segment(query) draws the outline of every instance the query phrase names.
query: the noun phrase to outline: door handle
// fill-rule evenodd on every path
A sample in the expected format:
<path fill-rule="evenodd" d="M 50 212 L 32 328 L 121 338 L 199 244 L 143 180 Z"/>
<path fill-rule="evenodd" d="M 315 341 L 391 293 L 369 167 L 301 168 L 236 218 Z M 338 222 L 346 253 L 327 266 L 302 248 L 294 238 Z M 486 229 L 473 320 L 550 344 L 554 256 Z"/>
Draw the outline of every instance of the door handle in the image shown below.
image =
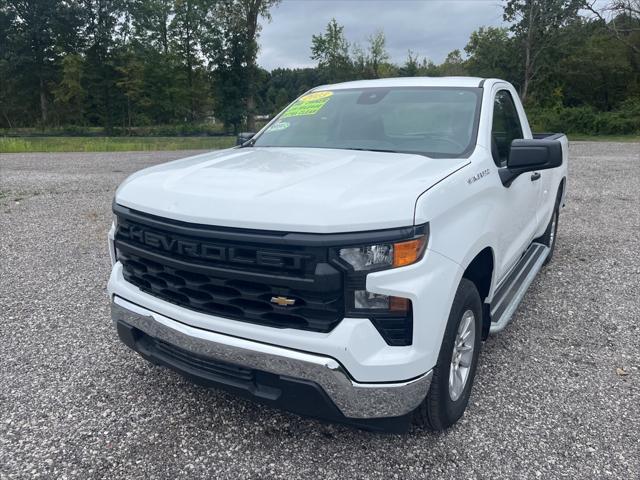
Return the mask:
<path fill-rule="evenodd" d="M 531 176 L 531 182 L 539 180 L 541 178 L 541 174 L 538 172 L 534 172 Z"/>

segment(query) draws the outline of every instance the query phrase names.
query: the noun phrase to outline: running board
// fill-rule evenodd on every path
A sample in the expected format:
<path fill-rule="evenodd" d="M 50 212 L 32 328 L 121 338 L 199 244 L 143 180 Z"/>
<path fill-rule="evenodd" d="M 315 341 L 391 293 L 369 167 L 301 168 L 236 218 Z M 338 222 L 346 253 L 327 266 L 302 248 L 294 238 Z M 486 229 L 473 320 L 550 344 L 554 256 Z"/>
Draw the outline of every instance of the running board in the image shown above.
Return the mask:
<path fill-rule="evenodd" d="M 549 252 L 549 248 L 542 244 L 533 242 L 522 257 L 503 282 L 499 286 L 490 305 L 491 321 L 490 333 L 496 333 L 504 329 L 512 319 L 513 315 L 523 299 L 527 290 L 542 267 L 546 259 Z"/>

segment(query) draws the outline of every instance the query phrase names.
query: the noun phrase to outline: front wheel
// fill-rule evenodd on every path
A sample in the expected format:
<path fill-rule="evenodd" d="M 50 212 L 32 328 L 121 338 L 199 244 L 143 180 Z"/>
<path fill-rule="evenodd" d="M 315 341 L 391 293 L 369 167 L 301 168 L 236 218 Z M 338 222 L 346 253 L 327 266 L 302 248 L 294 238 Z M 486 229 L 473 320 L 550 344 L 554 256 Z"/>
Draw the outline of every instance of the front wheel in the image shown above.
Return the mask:
<path fill-rule="evenodd" d="M 481 341 L 482 319 L 482 309 L 480 296 L 473 282 L 463 278 L 456 293 L 445 332 L 436 367 L 435 367 L 429 392 L 422 404 L 416 409 L 414 419 L 416 424 L 435 430 L 443 430 L 455 423 L 463 414 L 468 403 L 476 370 Z"/>

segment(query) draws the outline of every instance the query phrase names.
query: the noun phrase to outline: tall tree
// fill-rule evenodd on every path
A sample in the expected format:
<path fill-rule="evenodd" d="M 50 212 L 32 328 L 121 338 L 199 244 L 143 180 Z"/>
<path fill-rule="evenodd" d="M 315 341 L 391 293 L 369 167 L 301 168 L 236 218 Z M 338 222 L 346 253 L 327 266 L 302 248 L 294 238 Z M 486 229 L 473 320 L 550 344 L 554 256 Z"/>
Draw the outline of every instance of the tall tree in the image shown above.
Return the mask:
<path fill-rule="evenodd" d="M 173 0 L 130 0 L 129 5 L 129 11 L 131 15 L 131 20 L 136 39 L 146 48 L 152 48 L 163 53 L 164 55 L 168 55 L 169 51 L 169 43 L 170 39 L 169 32 L 176 2 Z"/>
<path fill-rule="evenodd" d="M 245 32 L 245 60 L 247 70 L 246 89 L 247 129 L 250 131 L 255 131 L 255 110 L 256 104 L 255 100 L 256 88 L 256 61 L 258 50 L 258 44 L 259 26 L 258 21 L 260 17 L 270 21 L 270 9 L 274 6 L 278 4 L 281 0 L 239 0 L 239 5 L 244 18 Z"/>
<path fill-rule="evenodd" d="M 418 62 L 419 58 L 412 50 L 408 50 L 407 58 L 404 64 L 399 70 L 400 76 L 411 77 L 419 75 L 419 66 Z"/>
<path fill-rule="evenodd" d="M 334 17 L 328 24 L 324 34 L 312 35 L 311 58 L 318 61 L 318 67 L 324 74 L 329 82 L 343 81 L 350 78 L 353 66 L 349 54 L 350 47 L 344 35 L 344 27 L 338 24 Z"/>
<path fill-rule="evenodd" d="M 47 124 L 49 120 L 50 89 L 56 74 L 57 63 L 67 42 L 75 43 L 74 34 L 78 24 L 75 20 L 73 14 L 76 6 L 74 2 L 67 2 L 60 0 L 7 0 L 7 18 L 12 19 L 9 27 L 13 35 L 13 58 L 19 74 L 24 80 L 22 84 L 22 89 L 31 89 L 37 93 L 40 120 L 43 125 Z"/>
<path fill-rule="evenodd" d="M 527 101 L 532 82 L 539 73 L 544 64 L 544 54 L 551 48 L 557 45 L 558 40 L 562 33 L 562 28 L 577 19 L 579 9 L 583 4 L 583 0 L 506 0 L 504 11 L 504 20 L 512 24 L 511 29 L 523 54 L 522 63 L 522 79 L 520 92 L 523 102 Z"/>
<path fill-rule="evenodd" d="M 85 13 L 87 17 L 85 34 L 88 47 L 85 52 L 86 66 L 84 81 L 87 91 L 87 107 L 89 123 L 103 126 L 109 133 L 115 124 L 118 107 L 118 96 L 119 92 L 116 86 L 117 76 L 115 61 L 117 48 L 122 45 L 121 31 L 124 4 L 122 0 L 83 0 Z"/>
<path fill-rule="evenodd" d="M 15 19 L 14 11 L 8 10 L 6 0 L 0 0 L 0 124 L 9 128 L 13 127 L 12 116 L 13 118 L 13 111 L 16 107 L 15 97 L 16 83 L 13 68 L 14 63 L 13 58 L 14 52 L 12 39 L 9 33 Z"/>
<path fill-rule="evenodd" d="M 83 86 L 84 66 L 82 57 L 78 54 L 68 54 L 62 61 L 62 69 L 61 80 L 53 91 L 54 97 L 54 103 L 58 111 L 58 118 L 62 123 L 70 125 L 82 125 L 84 122 L 84 106 L 86 98 L 86 91 Z"/>
<path fill-rule="evenodd" d="M 439 68 L 441 75 L 448 76 L 462 76 L 467 74 L 466 66 L 460 50 L 457 49 L 450 52 L 445 59 L 443 63 Z"/>
<path fill-rule="evenodd" d="M 386 49 L 386 38 L 382 30 L 378 30 L 368 38 L 369 45 L 368 50 L 368 56 L 371 67 L 373 78 L 379 78 L 381 71 L 381 65 L 389 60 L 389 55 Z"/>
<path fill-rule="evenodd" d="M 616 38 L 636 53 L 640 55 L 640 42 L 638 38 L 640 30 L 640 0 L 612 0 L 599 8 L 597 0 L 585 0 L 584 7 L 596 15 L 607 27 L 609 31 L 613 33 Z M 610 21 L 605 20 L 607 15 L 612 17 Z M 628 37 L 635 36 L 635 41 Z"/>
<path fill-rule="evenodd" d="M 386 40 L 383 30 L 378 30 L 368 38 L 368 43 L 366 52 L 361 49 L 358 45 L 354 45 L 352 49 L 353 56 L 352 63 L 354 64 L 357 75 L 363 78 L 380 78 L 383 74 L 383 68 L 389 59 L 389 55 L 386 49 Z"/>
<path fill-rule="evenodd" d="M 217 119 L 221 119 L 227 127 L 232 127 L 235 134 L 239 131 L 246 114 L 246 98 L 247 86 L 246 65 L 244 61 L 246 49 L 245 45 L 246 35 L 244 29 L 244 20 L 234 0 L 221 0 L 211 11 L 207 20 L 207 33 L 203 41 L 203 49 L 207 57 L 213 79 L 214 97 L 214 113 Z"/>
<path fill-rule="evenodd" d="M 247 129 L 255 131 L 256 98 L 258 75 L 256 61 L 258 50 L 258 39 L 260 30 L 259 19 L 270 20 L 270 9 L 281 1 L 279 0 L 218 0 L 207 18 L 208 30 L 204 44 L 204 50 L 214 74 L 214 85 L 218 94 L 223 92 L 226 97 L 226 106 L 216 100 L 216 115 L 223 115 L 231 120 L 235 130 L 239 125 L 239 119 L 244 117 Z M 241 104 L 241 111 L 237 110 Z M 227 95 L 233 95 L 232 99 Z"/>
<path fill-rule="evenodd" d="M 517 71 L 517 66 L 514 60 L 518 56 L 513 39 L 509 37 L 508 28 L 483 27 L 472 33 L 468 42 L 464 49 L 468 57 L 466 64 L 469 73 L 474 76 L 501 78 L 519 85 L 520 79 L 513 73 Z"/>
<path fill-rule="evenodd" d="M 170 32 L 172 39 L 172 46 L 173 50 L 179 58 L 184 70 L 185 83 L 184 89 L 187 102 L 186 115 L 188 121 L 193 121 L 195 117 L 195 112 L 198 106 L 196 102 L 197 95 L 196 88 L 195 70 L 201 66 L 200 47 L 199 41 L 202 35 L 203 23 L 207 10 L 207 2 L 203 0 L 176 0 L 174 8 L 174 15 L 170 25 Z"/>

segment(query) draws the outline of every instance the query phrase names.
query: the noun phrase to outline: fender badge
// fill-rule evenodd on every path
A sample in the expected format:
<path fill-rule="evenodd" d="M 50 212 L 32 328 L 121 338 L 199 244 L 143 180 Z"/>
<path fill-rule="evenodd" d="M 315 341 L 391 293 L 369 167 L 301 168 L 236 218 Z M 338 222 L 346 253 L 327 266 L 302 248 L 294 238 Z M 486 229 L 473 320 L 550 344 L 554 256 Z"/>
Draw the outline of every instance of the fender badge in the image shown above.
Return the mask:
<path fill-rule="evenodd" d="M 479 172 L 475 175 L 474 176 L 467 179 L 467 183 L 470 185 L 490 174 L 490 170 L 489 169 L 485 169 L 485 170 Z"/>
<path fill-rule="evenodd" d="M 276 304 L 280 306 L 292 306 L 294 305 L 296 301 L 295 299 L 291 299 L 286 297 L 279 296 L 277 297 L 272 297 L 270 301 L 272 303 Z"/>

